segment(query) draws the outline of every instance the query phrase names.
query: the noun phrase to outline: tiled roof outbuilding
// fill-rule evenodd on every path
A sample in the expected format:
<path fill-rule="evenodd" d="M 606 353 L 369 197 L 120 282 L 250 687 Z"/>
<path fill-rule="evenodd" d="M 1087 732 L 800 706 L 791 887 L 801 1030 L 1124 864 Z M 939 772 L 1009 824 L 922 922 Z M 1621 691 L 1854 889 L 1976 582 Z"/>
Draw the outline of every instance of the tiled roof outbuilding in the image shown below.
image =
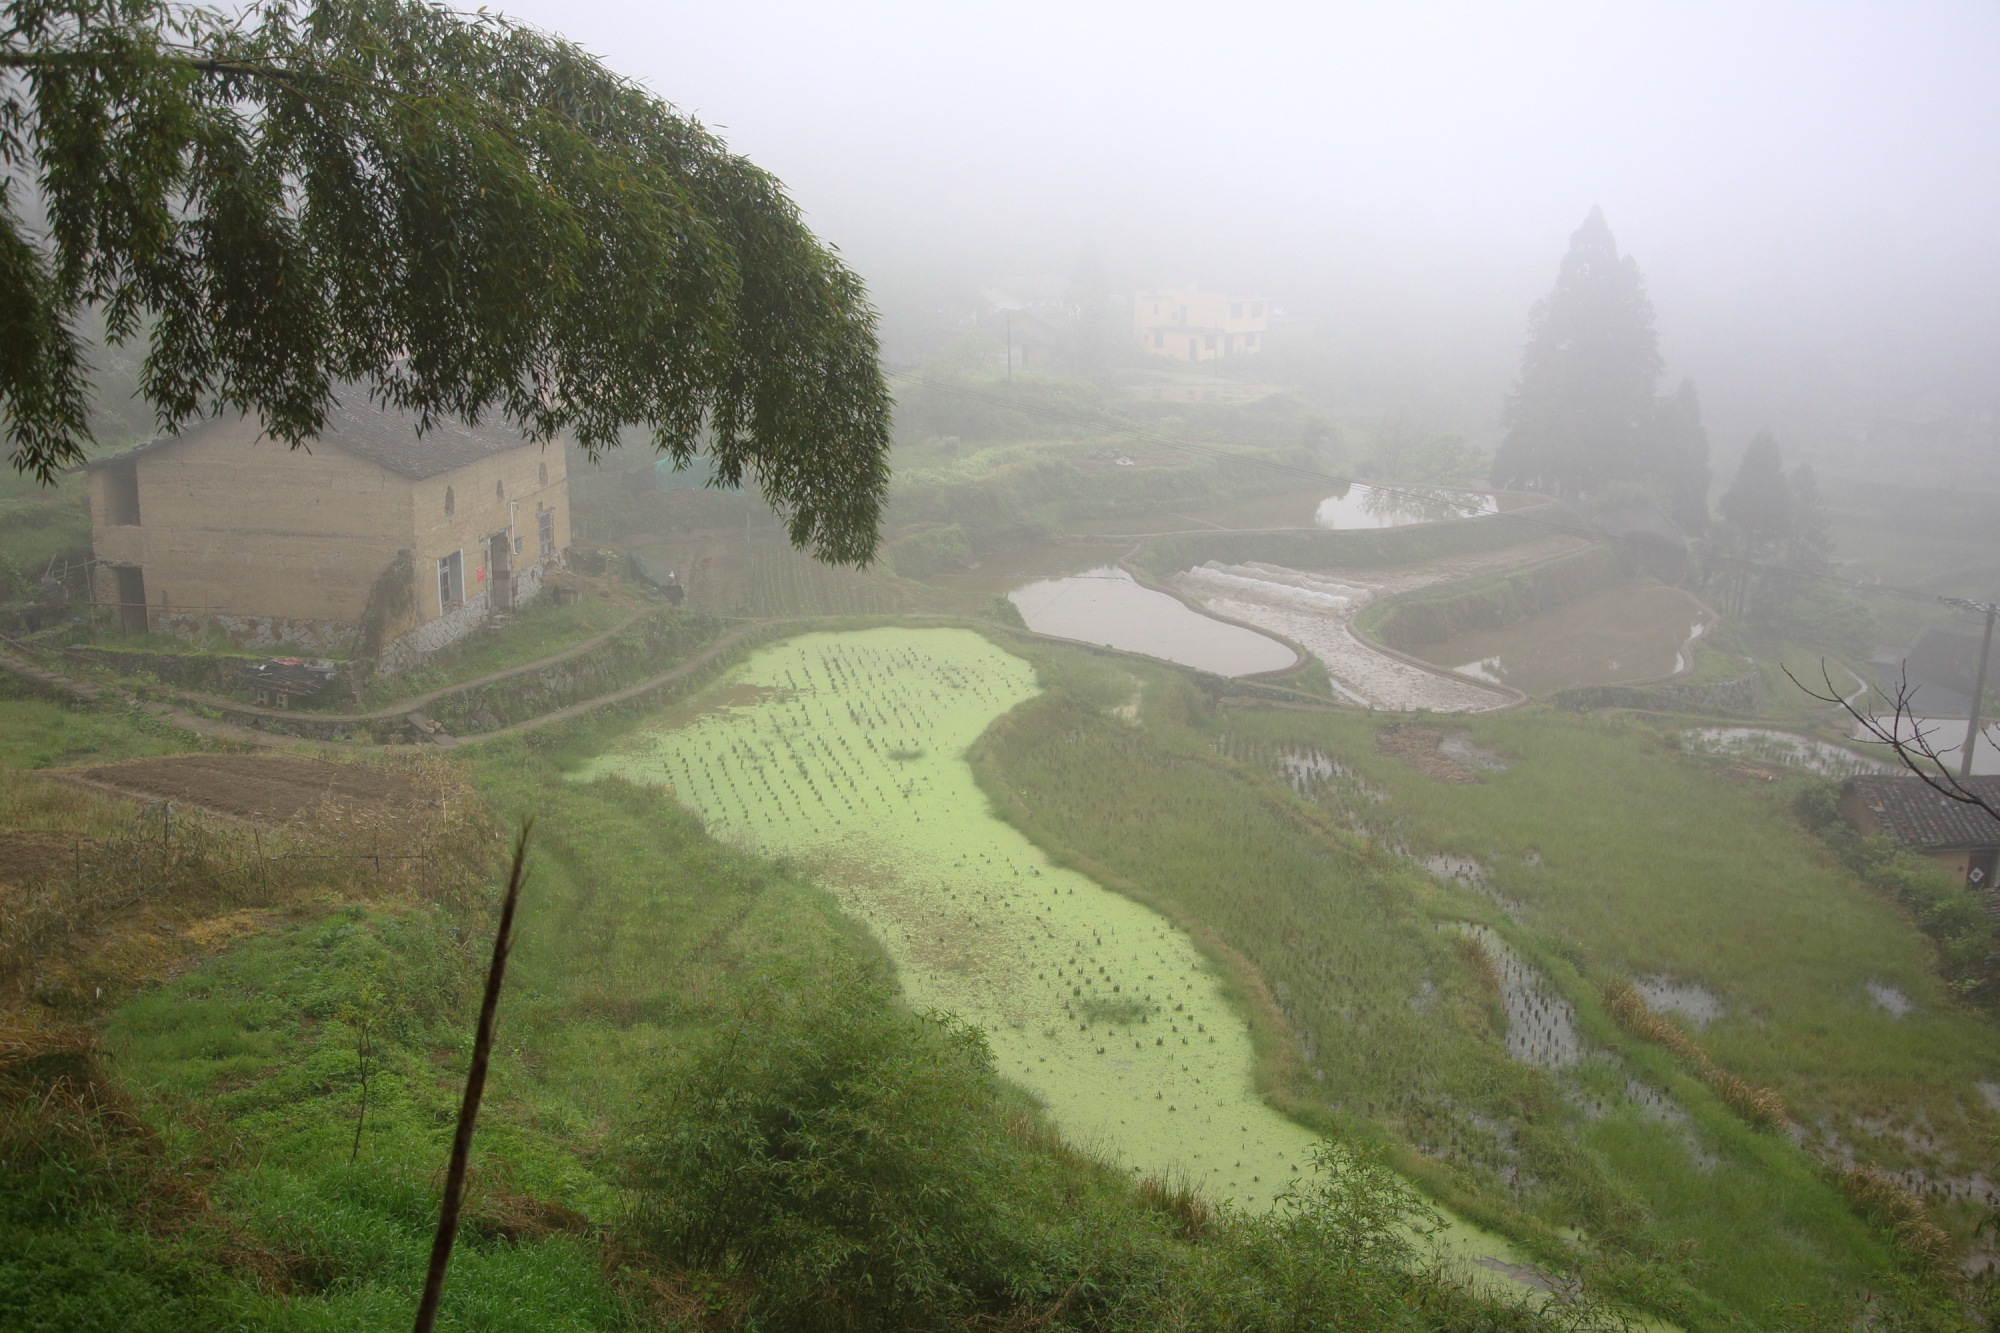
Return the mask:
<path fill-rule="evenodd" d="M 1873 775 L 1850 778 L 1843 789 L 1857 797 L 1877 827 L 1907 847 L 1930 850 L 2000 847 L 2000 820 L 1976 805 L 1949 799 L 1914 775 Z M 1977 776 L 1958 780 L 1965 788 L 2000 809 L 2000 776 Z"/>

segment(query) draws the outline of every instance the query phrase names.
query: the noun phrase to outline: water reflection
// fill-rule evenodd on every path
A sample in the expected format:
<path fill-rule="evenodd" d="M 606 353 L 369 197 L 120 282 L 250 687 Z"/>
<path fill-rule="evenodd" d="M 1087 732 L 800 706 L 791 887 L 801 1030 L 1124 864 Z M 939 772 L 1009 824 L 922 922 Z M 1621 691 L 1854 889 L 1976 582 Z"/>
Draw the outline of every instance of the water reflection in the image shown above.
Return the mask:
<path fill-rule="evenodd" d="M 1064 523 L 1067 533 L 1134 536 L 1205 530 L 1260 530 L 1298 528 L 1379 528 L 1473 516 L 1527 503 L 1514 495 L 1503 500 L 1495 495 L 1444 488 L 1397 484 L 1391 489 L 1357 484 L 1333 489 L 1323 487 L 1214 505 L 1191 504 L 1140 515 L 1082 517 Z"/>
<path fill-rule="evenodd" d="M 1143 587 L 1117 566 L 1104 565 L 1073 576 L 1030 583 L 1009 593 L 1031 630 L 1142 653 L 1229 677 L 1287 669 L 1298 659 L 1292 649 L 1270 637 L 1196 613 L 1176 598 Z"/>
<path fill-rule="evenodd" d="M 1410 485 L 1379 487 L 1362 484 L 1337 491 L 1320 500 L 1313 517 L 1316 526 L 1332 529 L 1381 528 L 1467 517 L 1498 511 L 1498 501 L 1493 495 L 1433 487 Z"/>
<path fill-rule="evenodd" d="M 1415 650 L 1424 660 L 1539 697 L 1565 688 L 1657 679 L 1689 668 L 1695 639 L 1707 628 L 1704 610 L 1689 594 L 1668 587 L 1626 588 L 1603 590 L 1499 630 L 1458 636 Z"/>

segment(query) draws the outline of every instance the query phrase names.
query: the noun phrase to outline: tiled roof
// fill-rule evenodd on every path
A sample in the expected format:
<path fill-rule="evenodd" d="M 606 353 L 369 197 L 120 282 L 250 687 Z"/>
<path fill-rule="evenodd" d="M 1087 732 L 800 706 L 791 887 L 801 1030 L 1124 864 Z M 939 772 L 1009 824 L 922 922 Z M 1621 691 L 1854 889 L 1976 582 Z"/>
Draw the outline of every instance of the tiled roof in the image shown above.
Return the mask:
<path fill-rule="evenodd" d="M 1851 777 L 1845 787 L 1858 796 L 1879 830 L 1888 833 L 1905 846 L 1927 849 L 1949 849 L 2000 846 L 2000 820 L 1975 805 L 1947 799 L 1916 776 L 1880 776 Z M 1968 789 L 1996 807 L 2000 807 L 2000 776 L 1979 776 L 1958 780 Z"/>
<path fill-rule="evenodd" d="M 330 444 L 411 479 L 426 479 L 532 442 L 503 418 L 493 417 L 475 429 L 455 420 L 440 421 L 420 437 L 416 430 L 416 414 L 379 406 L 367 400 L 364 389 L 346 390 L 348 401 L 330 411 L 319 438 L 307 441 L 308 446 Z M 91 469 L 172 443 L 182 436 L 162 436 L 134 449 L 90 461 Z"/>
<path fill-rule="evenodd" d="M 322 440 L 412 479 L 429 478 L 531 442 L 503 418 L 490 418 L 477 428 L 449 419 L 436 423 L 420 437 L 416 431 L 416 415 L 379 407 L 365 400 L 330 411 Z"/>

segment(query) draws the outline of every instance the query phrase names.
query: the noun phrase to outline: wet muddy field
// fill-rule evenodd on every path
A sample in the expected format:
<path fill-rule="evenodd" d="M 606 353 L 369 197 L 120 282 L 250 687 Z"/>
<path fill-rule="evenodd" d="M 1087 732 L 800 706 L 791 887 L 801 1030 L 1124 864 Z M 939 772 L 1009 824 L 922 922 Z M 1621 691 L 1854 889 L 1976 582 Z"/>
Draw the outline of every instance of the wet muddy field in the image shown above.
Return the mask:
<path fill-rule="evenodd" d="M 1658 586 L 1613 588 L 1590 594 L 1499 630 L 1457 636 L 1416 650 L 1422 660 L 1537 697 L 1567 688 L 1652 680 L 1686 670 L 1691 665 L 1694 642 L 1707 627 L 1708 614 L 1695 599 L 1679 589 Z"/>

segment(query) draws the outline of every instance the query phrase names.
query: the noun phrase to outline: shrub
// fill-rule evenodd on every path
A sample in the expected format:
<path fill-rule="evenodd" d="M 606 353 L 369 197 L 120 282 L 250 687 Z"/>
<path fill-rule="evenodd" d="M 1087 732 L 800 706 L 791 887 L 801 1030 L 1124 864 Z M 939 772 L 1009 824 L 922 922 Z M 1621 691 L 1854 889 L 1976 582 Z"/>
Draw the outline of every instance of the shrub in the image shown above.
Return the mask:
<path fill-rule="evenodd" d="M 640 1238 L 667 1259 L 726 1278 L 754 1278 L 753 1316 L 800 1328 L 906 1327 L 1006 1301 L 1024 1267 L 1007 1206 L 1009 1168 L 1020 1154 L 998 1124 L 989 1055 L 979 1030 L 945 1017 L 916 1017 L 896 1004 L 892 982 L 866 964 L 839 959 L 814 974 L 797 964 L 772 964 L 749 980 L 734 1016 L 653 1080 L 655 1108 L 628 1137 L 625 1162 L 641 1200 L 633 1220 Z"/>

